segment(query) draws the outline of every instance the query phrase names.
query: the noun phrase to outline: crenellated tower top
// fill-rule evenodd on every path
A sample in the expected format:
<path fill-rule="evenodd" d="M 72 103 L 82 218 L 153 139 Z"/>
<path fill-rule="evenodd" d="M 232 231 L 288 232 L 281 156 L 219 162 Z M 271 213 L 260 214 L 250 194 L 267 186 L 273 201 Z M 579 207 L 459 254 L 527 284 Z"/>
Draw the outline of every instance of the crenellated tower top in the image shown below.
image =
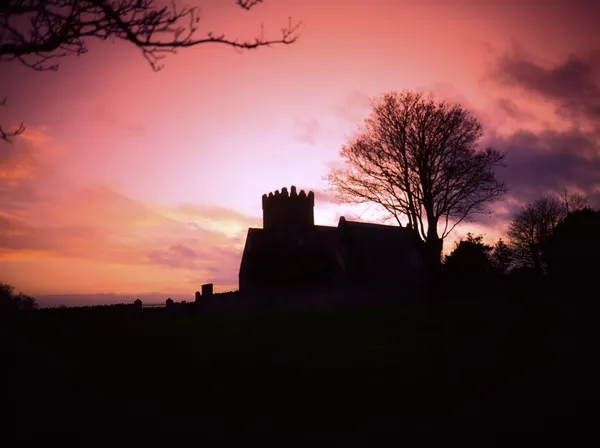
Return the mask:
<path fill-rule="evenodd" d="M 291 186 L 291 190 L 289 193 L 286 187 L 271 193 L 262 195 L 263 223 L 263 228 L 268 231 L 275 231 L 294 232 L 307 230 L 314 226 L 314 194 L 311 190 L 307 195 L 303 189 L 298 194 L 295 186 Z"/>

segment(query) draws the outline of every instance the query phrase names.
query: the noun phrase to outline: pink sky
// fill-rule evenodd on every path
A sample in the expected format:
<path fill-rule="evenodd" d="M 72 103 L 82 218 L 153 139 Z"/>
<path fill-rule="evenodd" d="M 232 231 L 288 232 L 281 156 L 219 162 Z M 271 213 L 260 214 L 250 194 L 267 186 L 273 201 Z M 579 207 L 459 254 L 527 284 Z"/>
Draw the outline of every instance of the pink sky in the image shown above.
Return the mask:
<path fill-rule="evenodd" d="M 267 36 L 275 37 L 289 16 L 303 22 L 300 39 L 292 46 L 279 46 L 241 54 L 225 46 L 199 46 L 168 56 L 164 70 L 154 73 L 136 48 L 128 44 L 91 41 L 89 54 L 62 60 L 59 71 L 38 73 L 14 64 L 2 65 L 0 95 L 9 97 L 9 108 L 0 111 L 1 123 L 25 121 L 28 131 L 11 145 L 0 143 L 0 280 L 34 296 L 78 294 L 80 303 L 100 300 L 91 293 L 188 295 L 191 299 L 202 283 L 213 282 L 217 291 L 237 290 L 237 275 L 247 227 L 261 225 L 261 194 L 293 184 L 317 192 L 315 219 L 318 224 L 335 225 L 340 214 L 374 220 L 372 212 L 326 202 L 324 175 L 338 160 L 338 150 L 368 114 L 368 98 L 390 90 L 413 89 L 430 91 L 474 110 L 486 126 L 486 142 L 508 152 L 504 177 L 512 191 L 497 207 L 498 213 L 475 224 L 461 226 L 446 242 L 446 248 L 467 231 L 484 232 L 490 241 L 502 235 L 515 206 L 562 186 L 578 188 L 597 200 L 600 183 L 597 118 L 600 110 L 600 95 L 597 18 L 600 12 L 592 1 L 356 0 L 267 0 L 249 13 L 237 9 L 232 2 L 202 1 L 202 31 L 224 31 L 232 36 L 253 37 L 264 23 Z"/>

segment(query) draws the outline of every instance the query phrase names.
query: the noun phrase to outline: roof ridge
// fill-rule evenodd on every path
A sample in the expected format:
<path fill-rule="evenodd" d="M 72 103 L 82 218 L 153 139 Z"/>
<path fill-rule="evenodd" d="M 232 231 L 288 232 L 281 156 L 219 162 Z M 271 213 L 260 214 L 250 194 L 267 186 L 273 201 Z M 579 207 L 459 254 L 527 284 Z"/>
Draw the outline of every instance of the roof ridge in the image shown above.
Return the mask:
<path fill-rule="evenodd" d="M 405 229 L 405 227 L 393 225 L 383 224 L 379 223 L 375 223 L 360 221 L 355 221 L 345 220 L 345 224 L 364 226 L 371 226 L 383 228 L 396 229 Z"/>

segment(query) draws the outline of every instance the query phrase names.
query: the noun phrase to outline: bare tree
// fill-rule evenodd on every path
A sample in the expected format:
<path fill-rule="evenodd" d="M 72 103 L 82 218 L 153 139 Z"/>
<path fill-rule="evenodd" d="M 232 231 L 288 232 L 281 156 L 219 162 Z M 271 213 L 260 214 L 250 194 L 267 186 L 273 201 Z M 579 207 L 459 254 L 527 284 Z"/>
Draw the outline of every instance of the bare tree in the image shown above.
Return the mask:
<path fill-rule="evenodd" d="M 509 243 L 515 262 L 520 265 L 532 268 L 540 275 L 544 270 L 543 247 L 547 239 L 558 224 L 565 215 L 565 205 L 557 196 L 549 195 L 523 207 L 510 223 L 508 233 Z"/>
<path fill-rule="evenodd" d="M 162 69 L 161 62 L 168 53 L 175 53 L 178 49 L 211 43 L 225 45 L 240 50 L 249 50 L 276 44 L 291 44 L 297 40 L 300 23 L 293 24 L 291 20 L 281 30 L 281 37 L 274 39 L 267 39 L 262 28 L 260 35 L 248 40 L 240 40 L 211 32 L 198 36 L 199 13 L 197 8 L 177 7 L 175 0 L 168 1 L 142 0 L 1 0 L 0 5 L 0 62 L 17 60 L 26 66 L 39 71 L 58 69 L 58 60 L 69 55 L 80 55 L 87 52 L 86 41 L 91 38 L 106 40 L 111 38 L 128 42 L 138 47 L 154 71 Z M 0 126 L 0 139 L 7 141 L 26 130 L 22 124 L 14 130 L 3 130 Z M 234 0 L 242 10 L 250 10 L 264 0 Z"/>
<path fill-rule="evenodd" d="M 505 155 L 491 148 L 477 149 L 477 143 L 482 134 L 482 127 L 476 118 L 460 106 L 438 101 L 431 95 L 405 91 L 387 93 L 371 103 L 373 110 L 357 137 L 343 147 L 340 154 L 348 167 L 331 170 L 328 180 L 342 202 L 353 203 L 374 203 L 383 207 L 401 226 L 401 217 L 407 217 L 409 226 L 416 229 L 425 242 L 434 268 L 440 267 L 444 239 L 461 222 L 470 218 L 473 214 L 488 212 L 485 205 L 498 199 L 507 191 L 506 186 L 495 178 L 494 168 L 502 164 Z"/>
<path fill-rule="evenodd" d="M 560 195 L 550 194 L 523 207 L 511 221 L 508 232 L 509 244 L 514 256 L 514 261 L 519 265 L 533 268 L 539 274 L 545 272 L 544 251 L 544 246 L 558 224 L 568 215 L 576 211 L 585 209 L 588 205 L 587 198 L 577 193 L 569 193 L 566 188 Z"/>
<path fill-rule="evenodd" d="M 560 199 L 564 208 L 563 212 L 565 216 L 573 212 L 585 209 L 588 205 L 588 198 L 582 195 L 578 192 L 574 193 L 570 193 L 566 187 L 561 194 Z"/>

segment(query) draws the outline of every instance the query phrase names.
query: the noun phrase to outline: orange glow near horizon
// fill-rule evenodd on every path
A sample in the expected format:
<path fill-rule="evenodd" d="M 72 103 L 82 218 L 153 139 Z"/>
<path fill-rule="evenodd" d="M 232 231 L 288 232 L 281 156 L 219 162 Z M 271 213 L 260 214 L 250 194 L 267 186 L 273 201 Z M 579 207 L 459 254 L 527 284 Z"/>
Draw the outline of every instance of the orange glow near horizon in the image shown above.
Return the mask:
<path fill-rule="evenodd" d="M 275 46 L 241 54 L 224 46 L 199 46 L 166 57 L 164 70 L 154 73 L 136 49 L 124 43 L 90 42 L 89 54 L 62 60 L 59 72 L 38 73 L 14 64 L 4 64 L 0 97 L 9 96 L 9 107 L 0 111 L 0 123 L 23 122 L 29 126 L 25 135 L 9 146 L 0 142 L 0 280 L 30 295 L 95 294 L 179 293 L 193 295 L 202 283 L 213 282 L 217 292 L 236 289 L 239 265 L 248 226 L 261 226 L 261 194 L 291 185 L 321 193 L 328 187 L 323 177 L 338 160 L 338 151 L 369 113 L 368 98 L 390 90 L 413 89 L 432 91 L 440 98 L 458 101 L 475 112 L 485 124 L 486 137 L 508 148 L 517 133 L 571 132 L 574 119 L 556 114 L 556 98 L 502 82 L 492 75 L 497 64 L 507 54 L 526 54 L 536 65 L 548 68 L 563 63 L 568 56 L 589 54 L 598 31 L 585 12 L 557 4 L 552 8 L 535 1 L 517 2 L 359 0 L 355 2 L 267 0 L 248 14 L 222 2 L 193 2 L 202 5 L 202 30 L 219 30 L 242 38 L 254 36 L 264 22 L 266 34 L 274 36 L 290 16 L 303 22 L 300 40 L 290 46 Z M 484 233 L 490 241 L 504 234 L 509 206 L 529 200 L 525 186 L 495 208 L 505 212 L 458 228 L 446 242 L 446 249 L 467 232 Z M 315 206 L 316 223 L 335 226 L 340 215 L 373 219 L 375 215 L 361 208 L 332 204 L 322 193 Z M 562 181 L 595 193 L 600 184 L 578 185 L 579 173 Z M 536 184 L 532 176 L 531 195 L 546 193 L 550 184 Z M 510 148 L 507 165 L 523 155 Z"/>

